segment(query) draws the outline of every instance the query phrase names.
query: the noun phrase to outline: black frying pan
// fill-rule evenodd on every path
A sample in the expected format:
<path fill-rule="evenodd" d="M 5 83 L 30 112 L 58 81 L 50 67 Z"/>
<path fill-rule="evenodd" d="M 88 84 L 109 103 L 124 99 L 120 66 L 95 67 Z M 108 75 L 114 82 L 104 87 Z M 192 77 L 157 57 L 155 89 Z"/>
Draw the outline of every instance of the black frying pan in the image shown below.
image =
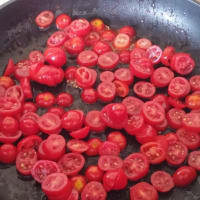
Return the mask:
<path fill-rule="evenodd" d="M 107 24 L 111 24 L 114 27 L 119 27 L 123 25 L 133 25 L 136 29 L 139 36 L 150 38 L 155 43 L 160 44 L 162 48 L 167 45 L 173 45 L 179 50 L 191 53 L 197 62 L 197 66 L 194 73 L 199 73 L 200 69 L 198 65 L 200 64 L 200 7 L 197 2 L 190 0 L 14 0 L 8 5 L 0 8 L 0 70 L 2 74 L 9 57 L 14 58 L 15 62 L 20 60 L 26 58 L 30 51 L 34 49 L 43 49 L 48 35 L 56 29 L 53 27 L 47 32 L 40 32 L 34 23 L 35 16 L 41 11 L 47 9 L 54 11 L 56 15 L 64 12 L 69 14 L 74 18 L 81 17 L 85 17 L 89 19 L 96 17 L 102 18 Z M 0 165 L 0 200 L 40 200 L 46 198 L 41 191 L 40 186 L 33 181 L 30 177 L 23 177 L 16 172 L 15 166 L 10 166 Z M 200 200 L 200 177 L 197 181 L 185 189 L 175 189 L 171 192 L 164 195 L 160 195 L 159 199 L 164 200 L 168 199 L 173 200 Z M 71 92 L 76 99 L 72 108 L 78 108 L 82 109 L 86 112 L 93 109 L 100 109 L 102 104 L 86 106 L 79 100 L 80 91 L 71 88 L 63 84 L 56 88 L 49 88 L 33 83 L 35 94 L 41 91 L 50 90 L 56 94 L 66 89 Z M 110 192 L 108 195 L 108 200 L 129 200 L 129 187 L 135 183 L 130 181 L 128 186 L 125 190 L 116 192 Z M 120 154 L 123 158 L 132 152 L 138 151 L 139 146 L 132 137 L 127 136 L 128 142 L 128 148 Z M 163 169 L 171 173 L 176 169 L 169 168 L 166 163 L 155 167 L 151 167 L 151 172 L 159 169 Z M 97 162 L 97 158 L 87 158 L 87 165 Z M 148 181 L 151 173 L 148 174 L 150 175 L 143 180 Z M 105 133 L 100 137 L 105 140 Z M 68 64 L 73 63 L 73 60 L 69 60 Z"/>

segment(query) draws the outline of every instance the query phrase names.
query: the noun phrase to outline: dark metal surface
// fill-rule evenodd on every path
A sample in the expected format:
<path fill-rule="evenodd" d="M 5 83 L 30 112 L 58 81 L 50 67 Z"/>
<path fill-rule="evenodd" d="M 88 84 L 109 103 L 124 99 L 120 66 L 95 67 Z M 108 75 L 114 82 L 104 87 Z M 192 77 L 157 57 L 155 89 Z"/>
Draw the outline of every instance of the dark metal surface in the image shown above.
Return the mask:
<path fill-rule="evenodd" d="M 47 38 L 50 33 L 55 30 L 55 26 L 45 32 L 39 31 L 34 23 L 34 17 L 41 11 L 45 9 L 53 10 L 57 15 L 63 12 L 67 13 L 74 18 L 81 17 L 85 17 L 89 19 L 96 17 L 101 17 L 108 24 L 114 27 L 119 27 L 125 25 L 133 25 L 136 29 L 140 37 L 148 37 L 155 43 L 159 44 L 163 47 L 166 45 L 173 45 L 179 50 L 186 51 L 192 54 L 198 64 L 194 73 L 200 73 L 199 65 L 200 61 L 200 31 L 199 27 L 200 19 L 200 6 L 192 1 L 186 0 L 170 0 L 166 1 L 160 0 L 69 0 L 18 0 L 0 10 L 0 72 L 2 72 L 10 56 L 16 61 L 26 58 L 30 51 L 34 49 L 43 49 Z M 39 185 L 34 182 L 30 177 L 26 178 L 19 175 L 16 171 L 15 166 L 10 166 L 0 165 L 0 200 L 38 200 L 45 199 Z M 191 186 L 185 189 L 175 189 L 171 192 L 167 194 L 161 195 L 159 199 L 164 200 L 200 200 L 200 177 Z M 80 99 L 80 90 L 71 88 L 64 83 L 56 88 L 48 88 L 33 83 L 35 93 L 42 91 L 49 90 L 55 93 L 66 90 L 73 94 L 75 101 L 71 109 L 78 108 L 83 109 L 85 113 L 89 110 L 102 108 L 102 104 L 89 105 L 85 106 Z M 130 181 L 128 187 L 122 191 L 112 192 L 108 194 L 108 200 L 129 200 L 129 187 L 136 183 Z M 120 154 L 124 159 L 128 154 L 138 151 L 139 146 L 133 137 L 129 136 L 125 133 L 128 140 L 128 147 Z M 149 177 L 152 172 L 158 169 L 163 169 L 171 173 L 176 169 L 169 168 L 166 163 L 152 167 L 148 177 L 143 180 L 149 181 Z M 87 158 L 87 165 L 96 163 L 97 158 Z M 100 136 L 91 134 L 90 137 L 96 136 L 105 139 L 106 135 L 110 130 Z M 74 61 L 69 60 L 68 65 Z M 120 102 L 120 99 L 115 100 Z"/>

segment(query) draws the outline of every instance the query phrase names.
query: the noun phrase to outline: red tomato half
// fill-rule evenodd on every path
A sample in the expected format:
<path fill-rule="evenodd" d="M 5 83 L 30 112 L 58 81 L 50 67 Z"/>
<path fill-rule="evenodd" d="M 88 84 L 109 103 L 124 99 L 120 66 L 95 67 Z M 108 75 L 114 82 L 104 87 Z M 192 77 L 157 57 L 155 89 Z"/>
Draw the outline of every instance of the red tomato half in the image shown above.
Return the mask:
<path fill-rule="evenodd" d="M 81 175 L 76 175 L 72 177 L 71 180 L 72 185 L 74 189 L 78 191 L 80 194 L 87 183 L 87 181 L 85 177 Z"/>
<path fill-rule="evenodd" d="M 62 118 L 62 117 L 65 112 L 63 108 L 61 107 L 52 107 L 48 109 L 48 112 L 53 113 L 57 115 L 61 118 Z"/>
<path fill-rule="evenodd" d="M 75 76 L 77 68 L 76 66 L 71 66 L 67 67 L 67 68 L 65 72 L 65 77 L 67 81 L 74 81 L 75 80 Z"/>
<path fill-rule="evenodd" d="M 81 97 L 82 101 L 88 104 L 92 104 L 96 102 L 98 97 L 97 94 L 96 90 L 92 88 L 87 88 L 83 90 L 81 94 Z"/>
<path fill-rule="evenodd" d="M 55 102 L 55 97 L 52 93 L 48 92 L 42 92 L 44 93 L 40 93 L 37 95 L 35 101 L 36 99 L 36 104 L 40 107 L 44 108 L 51 107 Z"/>
<path fill-rule="evenodd" d="M 100 75 L 100 80 L 103 82 L 111 82 L 115 79 L 114 74 L 113 72 L 109 71 L 103 71 L 105 72 L 101 72 Z"/>
<path fill-rule="evenodd" d="M 114 74 L 115 75 L 115 79 L 116 79 L 125 83 L 128 85 L 132 84 L 132 83 L 134 79 L 133 75 L 131 73 L 130 69 L 126 68 L 120 68 L 116 70 Z"/>
<path fill-rule="evenodd" d="M 50 47 L 62 47 L 62 46 L 66 40 L 67 38 L 66 34 L 64 33 L 66 32 L 60 31 L 56 31 L 58 32 L 54 32 L 48 39 L 47 42 L 47 46 Z"/>
<path fill-rule="evenodd" d="M 142 38 L 138 40 L 137 40 L 135 44 L 136 48 L 140 48 L 146 50 L 150 47 L 152 46 L 152 42 L 148 39 L 146 38 Z"/>
<path fill-rule="evenodd" d="M 119 57 L 120 63 L 127 64 L 130 62 L 130 51 L 128 50 L 124 50 L 119 53 Z"/>
<path fill-rule="evenodd" d="M 92 31 L 83 39 L 85 40 L 85 44 L 88 46 L 93 46 L 96 42 L 100 40 L 100 34 L 98 32 Z"/>
<path fill-rule="evenodd" d="M 3 74 L 4 78 L 5 76 L 9 76 L 13 74 L 15 70 L 15 66 L 12 58 L 10 58 L 7 65 Z"/>
<path fill-rule="evenodd" d="M 88 140 L 88 144 L 89 148 L 86 152 L 87 155 L 90 156 L 95 156 L 99 155 L 99 147 L 101 146 L 102 142 L 99 138 L 92 138 Z"/>
<path fill-rule="evenodd" d="M 93 46 L 93 51 L 97 53 L 99 55 L 103 54 L 109 51 L 111 51 L 111 48 L 109 44 L 105 42 L 101 41 L 97 41 Z"/>
<path fill-rule="evenodd" d="M 8 135 L 12 135 L 16 134 L 17 131 L 18 133 L 19 128 L 19 124 L 17 120 L 14 117 L 8 116 L 4 117 L 0 122 L 1 130 L 3 133 L 3 134 Z"/>
<path fill-rule="evenodd" d="M 146 51 L 147 53 L 147 56 L 151 61 L 154 65 L 155 64 L 159 63 L 162 55 L 162 50 L 159 46 L 155 45 L 150 46 Z"/>
<path fill-rule="evenodd" d="M 73 101 L 73 97 L 70 93 L 66 92 L 63 92 L 59 94 L 58 95 L 56 98 L 56 104 L 60 105 L 58 106 L 66 107 L 70 107 L 72 105 Z"/>
<path fill-rule="evenodd" d="M 187 96 L 185 99 L 186 106 L 191 109 L 196 109 L 194 110 L 199 109 L 200 109 L 200 92 L 198 91 L 195 92 Z"/>
<path fill-rule="evenodd" d="M 200 171 L 200 151 L 193 151 L 189 154 L 188 161 L 188 165 L 194 168 L 199 171 Z"/>
<path fill-rule="evenodd" d="M 161 59 L 161 63 L 166 66 L 170 66 L 170 64 L 172 57 L 173 56 L 175 52 L 175 48 L 172 46 L 168 46 L 164 49 Z"/>
<path fill-rule="evenodd" d="M 123 27 L 119 29 L 119 33 L 124 33 L 130 36 L 130 37 L 134 37 L 136 34 L 136 32 L 134 28 L 130 26 L 123 26 Z"/>
<path fill-rule="evenodd" d="M 101 35 L 101 40 L 103 41 L 112 42 L 114 39 L 116 35 L 114 31 L 112 30 L 106 30 L 102 32 Z"/>
<path fill-rule="evenodd" d="M 70 135 L 71 136 L 75 139 L 83 139 L 87 137 L 89 133 L 90 129 L 89 125 L 88 127 L 87 125 L 86 127 L 79 129 L 75 131 L 73 131 L 69 133 Z"/>
<path fill-rule="evenodd" d="M 24 100 L 24 93 L 22 87 L 20 85 L 17 85 L 10 87 L 6 90 L 5 97 L 10 98 L 16 98 L 18 101 L 23 102 Z"/>
<path fill-rule="evenodd" d="M 90 50 L 84 50 L 86 51 L 82 51 L 78 56 L 77 59 L 77 63 L 82 66 L 91 67 L 96 65 L 97 64 L 98 56 L 94 51 Z"/>
<path fill-rule="evenodd" d="M 86 170 L 85 175 L 89 182 L 90 181 L 101 181 L 103 177 L 104 174 L 102 170 L 100 170 L 100 168 L 98 166 L 94 165 L 90 165 Z"/>
<path fill-rule="evenodd" d="M 56 19 L 56 23 L 55 21 L 57 29 L 63 29 L 67 27 L 71 22 L 71 17 L 69 15 L 65 14 L 60 14 Z"/>
<path fill-rule="evenodd" d="M 137 60 L 142 58 L 147 57 L 147 54 L 145 50 L 141 48 L 133 48 L 133 49 L 130 54 L 130 60 Z"/>
<path fill-rule="evenodd" d="M 53 12 L 52 12 L 48 10 L 44 10 L 46 11 L 42 11 L 40 14 L 39 13 L 35 19 L 35 22 L 39 28 L 44 29 L 50 26 L 52 23 L 54 19 L 54 15 Z"/>
<path fill-rule="evenodd" d="M 116 92 L 117 96 L 122 97 L 126 97 L 127 96 L 129 92 L 129 88 L 127 84 L 121 81 L 117 80 L 116 79 L 113 83 L 115 84 L 116 88 Z"/>
<path fill-rule="evenodd" d="M 184 127 L 190 131 L 192 131 L 199 132 L 200 130 L 200 113 L 190 112 L 192 113 L 188 113 L 184 115 L 182 119 L 182 123 L 183 127 Z"/>
<path fill-rule="evenodd" d="M 15 146 L 12 144 L 2 144 L 4 145 L 0 146 L 0 162 L 5 164 L 9 164 L 13 163 L 16 159 L 17 154 L 17 150 Z"/>
<path fill-rule="evenodd" d="M 0 131 L 0 142 L 7 144 L 10 144 L 15 142 L 22 136 L 22 132 L 20 131 L 16 132 L 16 134 L 10 134 L 12 135 L 8 134 L 4 134 L 4 133 Z"/>
<path fill-rule="evenodd" d="M 0 86 L 2 86 L 6 89 L 7 89 L 15 84 L 16 83 L 12 80 L 13 79 L 7 76 L 1 76 L 0 79 Z"/>
<path fill-rule="evenodd" d="M 195 75 L 193 76 L 189 79 L 189 80 L 191 87 L 192 90 L 195 91 L 196 91 L 200 90 L 200 75 Z"/>
<path fill-rule="evenodd" d="M 71 152 L 76 153 L 81 153 L 86 152 L 89 148 L 89 146 L 85 141 L 76 139 L 72 139 L 67 142 L 67 147 Z"/>
<path fill-rule="evenodd" d="M 44 56 L 40 51 L 36 50 L 31 52 L 30 51 L 29 58 L 32 63 L 44 63 L 45 59 Z"/>

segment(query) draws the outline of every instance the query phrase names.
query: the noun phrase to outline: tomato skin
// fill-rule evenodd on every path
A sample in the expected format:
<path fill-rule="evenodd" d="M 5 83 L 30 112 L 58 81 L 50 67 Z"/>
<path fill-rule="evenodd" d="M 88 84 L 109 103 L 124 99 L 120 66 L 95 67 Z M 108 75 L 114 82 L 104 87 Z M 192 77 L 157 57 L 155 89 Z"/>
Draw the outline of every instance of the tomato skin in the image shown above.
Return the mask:
<path fill-rule="evenodd" d="M 73 176 L 71 179 L 72 187 L 80 193 L 81 193 L 87 183 L 86 178 L 84 176 L 80 175 L 75 175 L 77 176 Z"/>
<path fill-rule="evenodd" d="M 134 28 L 130 26 L 123 26 L 123 27 L 119 29 L 119 33 L 123 33 L 129 35 L 129 37 L 133 37 L 136 36 L 136 32 Z"/>
<path fill-rule="evenodd" d="M 169 105 L 179 109 L 182 109 L 186 107 L 186 105 L 180 100 L 176 98 L 170 97 L 169 95 L 168 100 Z"/>
<path fill-rule="evenodd" d="M 75 131 L 69 133 L 71 137 L 73 137 L 75 139 L 83 139 L 87 137 L 89 133 L 90 129 L 90 127 L 86 126 L 86 127 L 79 129 Z"/>
<path fill-rule="evenodd" d="M 116 70 L 114 74 L 116 80 L 118 80 L 127 84 L 128 85 L 132 84 L 132 83 L 134 80 L 134 78 L 132 74 L 131 73 L 130 69 L 126 68 L 120 68 Z"/>
<path fill-rule="evenodd" d="M 45 93 L 41 93 L 36 96 L 36 103 L 38 106 L 39 107 L 45 108 L 50 107 L 55 103 L 55 97 L 52 93 L 48 92 L 43 92 Z"/>
<path fill-rule="evenodd" d="M 85 175 L 88 181 L 100 181 L 98 182 L 102 181 L 104 173 L 103 172 L 98 166 L 94 165 L 91 165 L 86 169 L 85 174 Z"/>
<path fill-rule="evenodd" d="M 106 30 L 102 32 L 101 35 L 101 40 L 103 41 L 112 42 L 114 39 L 116 35 L 116 33 L 112 30 Z"/>
<path fill-rule="evenodd" d="M 0 97 L 4 97 L 6 92 L 6 89 L 2 86 L 0 84 Z"/>
<path fill-rule="evenodd" d="M 159 135 L 155 137 L 153 141 L 153 142 L 157 142 L 157 143 L 161 145 L 159 146 L 161 146 L 166 150 L 168 147 L 168 142 L 166 138 L 166 135 Z"/>
<path fill-rule="evenodd" d="M 65 72 L 65 78 L 68 82 L 69 81 L 71 80 L 71 81 L 75 80 L 75 75 L 77 68 L 76 66 L 71 66 L 67 67 L 67 68 Z"/>
<path fill-rule="evenodd" d="M 89 145 L 85 141 L 76 139 L 72 139 L 67 142 L 67 147 L 71 152 L 76 153 L 81 153 L 85 152 L 89 149 Z"/>
<path fill-rule="evenodd" d="M 72 191 L 70 195 L 67 200 L 78 200 L 79 198 L 79 194 L 77 190 L 73 189 L 72 190 Z"/>
<path fill-rule="evenodd" d="M 139 183 L 138 183 L 130 188 L 130 200 L 158 200 L 158 195 L 157 191 L 153 186 L 146 182 L 141 182 Z"/>
<path fill-rule="evenodd" d="M 64 116 L 65 110 L 61 107 L 52 107 L 48 109 L 48 112 L 53 113 L 57 115 L 61 118 L 62 118 L 63 114 Z"/>
<path fill-rule="evenodd" d="M 7 116 L 3 118 L 0 122 L 1 127 L 1 131 L 5 134 L 10 135 L 8 134 L 13 135 L 19 130 L 19 124 L 17 120 L 13 117 L 9 116 Z"/>
<path fill-rule="evenodd" d="M 88 140 L 88 144 L 89 148 L 86 152 L 87 155 L 90 156 L 95 156 L 99 155 L 99 148 L 103 142 L 98 138 L 92 138 Z"/>
<path fill-rule="evenodd" d="M 81 194 L 81 200 L 88 200 L 86 199 L 95 200 L 97 199 L 102 200 L 106 200 L 107 194 L 103 186 L 100 182 L 94 181 L 92 181 L 88 183 L 84 188 Z"/>
<path fill-rule="evenodd" d="M 123 163 L 123 169 L 128 179 L 132 181 L 136 181 L 142 178 L 147 175 L 147 174 L 149 170 L 149 163 L 148 159 L 144 154 L 140 153 L 133 153 L 129 155 L 126 157 Z"/>
<path fill-rule="evenodd" d="M 93 46 L 93 51 L 99 55 L 103 54 L 109 51 L 111 51 L 111 48 L 108 43 L 101 41 L 97 41 Z"/>
<path fill-rule="evenodd" d="M 150 47 L 152 46 L 152 42 L 148 39 L 146 38 L 142 38 L 138 40 L 137 40 L 135 44 L 136 48 L 138 48 L 146 50 Z"/>
<path fill-rule="evenodd" d="M 18 133 L 12 135 L 6 134 L 5 134 L 2 132 L 0 132 L 0 142 L 7 144 L 11 144 L 15 142 L 22 136 L 22 132 L 20 131 L 16 132 Z"/>
<path fill-rule="evenodd" d="M 71 17 L 69 15 L 65 14 L 60 14 L 56 19 L 56 23 L 55 21 L 57 29 L 63 29 L 67 27 L 71 22 Z"/>
<path fill-rule="evenodd" d="M 110 82 L 114 81 L 115 77 L 114 78 L 114 73 L 110 71 L 104 71 L 100 73 L 100 80 L 103 82 Z"/>
<path fill-rule="evenodd" d="M 66 92 L 63 92 L 61 93 L 57 96 L 55 101 L 57 105 L 58 104 L 59 106 L 66 107 L 70 107 L 72 105 L 73 101 L 73 97 L 70 93 Z"/>
<path fill-rule="evenodd" d="M 122 150 L 126 147 L 127 143 L 125 136 L 120 132 L 118 131 L 113 131 L 115 132 L 110 132 L 107 138 L 107 141 L 113 142 L 119 145 L 120 149 L 121 150 Z"/>
<path fill-rule="evenodd" d="M 58 31 L 56 32 L 55 32 L 48 38 L 47 43 L 47 47 L 62 47 L 62 46 L 66 40 L 67 38 L 66 34 L 64 34 L 66 33 L 62 31 Z"/>
<path fill-rule="evenodd" d="M 198 113 L 192 112 L 194 113 L 190 112 L 192 113 L 188 113 L 183 116 L 182 121 L 182 126 L 190 131 L 199 132 L 200 130 L 200 114 Z"/>
<path fill-rule="evenodd" d="M 15 146 L 11 144 L 2 144 L 4 145 L 0 146 L 0 162 L 7 164 L 13 163 L 15 161 L 17 154 L 17 150 Z"/>
<path fill-rule="evenodd" d="M 144 128 L 139 131 L 141 132 L 136 133 L 136 137 L 137 143 L 138 141 L 141 145 L 142 144 L 153 141 L 154 139 L 158 134 L 155 128 L 152 126 L 148 124 L 147 124 L 143 127 Z"/>
<path fill-rule="evenodd" d="M 99 147 L 99 155 L 115 155 L 115 156 L 119 155 L 120 151 L 119 145 L 113 142 L 108 141 L 104 141 Z"/>
<path fill-rule="evenodd" d="M 158 171 L 154 172 L 151 176 L 151 183 L 155 188 L 157 191 L 162 192 L 168 192 L 173 189 L 175 185 L 172 177 L 170 174 L 164 171 Z"/>
<path fill-rule="evenodd" d="M 35 22 L 38 27 L 42 29 L 49 27 L 52 23 L 54 19 L 54 15 L 53 12 L 49 11 L 50 10 L 46 10 L 44 11 L 43 11 L 37 15 L 36 19 L 35 17 Z"/>
<path fill-rule="evenodd" d="M 179 168 L 178 168 L 173 175 L 173 179 L 176 186 L 179 187 L 185 187 L 189 185 L 196 179 L 197 175 L 197 173 L 195 169 L 189 166 L 183 166 Z"/>
<path fill-rule="evenodd" d="M 192 76 L 189 80 L 191 87 L 192 91 L 196 91 L 200 90 L 200 75 L 196 75 Z"/>
<path fill-rule="evenodd" d="M 119 59 L 120 63 L 127 64 L 130 62 L 130 51 L 128 50 L 124 50 L 120 52 L 119 55 Z"/>
<path fill-rule="evenodd" d="M 24 94 L 25 99 L 32 99 L 33 97 L 33 95 L 30 81 L 27 77 L 25 78 L 21 78 L 20 80 L 20 84 Z"/>
<path fill-rule="evenodd" d="M 49 63 L 49 64 L 57 67 L 62 67 L 65 63 L 66 65 L 67 59 L 66 55 L 63 49 L 56 47 L 50 47 L 52 48 L 47 48 L 44 53 L 45 61 Z"/>
<path fill-rule="evenodd" d="M 90 104 L 92 104 L 96 102 L 98 97 L 97 98 L 97 93 L 95 89 L 91 88 L 87 88 L 83 90 L 81 94 L 81 99 L 82 97 L 83 102 Z"/>
<path fill-rule="evenodd" d="M 192 167 L 198 171 L 200 171 L 200 164 L 199 160 L 200 156 L 200 151 L 198 150 L 194 151 L 193 151 L 189 154 L 188 161 L 188 165 Z"/>
<path fill-rule="evenodd" d="M 175 48 L 172 46 L 167 46 L 163 51 L 163 53 L 161 57 L 161 63 L 166 66 L 170 66 L 170 64 L 172 57 L 175 53 Z"/>

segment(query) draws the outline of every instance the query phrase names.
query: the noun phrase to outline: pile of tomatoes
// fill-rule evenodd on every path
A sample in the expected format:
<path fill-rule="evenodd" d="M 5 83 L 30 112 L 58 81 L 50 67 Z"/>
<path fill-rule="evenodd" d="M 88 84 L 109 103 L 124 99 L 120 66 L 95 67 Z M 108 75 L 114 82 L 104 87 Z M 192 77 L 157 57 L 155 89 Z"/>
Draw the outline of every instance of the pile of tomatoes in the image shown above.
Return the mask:
<path fill-rule="evenodd" d="M 200 134 L 200 75 L 193 76 L 188 80 L 185 76 L 191 73 L 195 66 L 195 62 L 189 54 L 175 51 L 174 47 L 168 46 L 163 50 L 146 38 L 136 39 L 136 31 L 131 26 L 125 26 L 117 30 L 112 30 L 100 19 L 95 19 L 90 22 L 84 18 L 72 20 L 70 16 L 63 14 L 56 17 L 55 23 L 58 30 L 47 39 L 47 47 L 43 53 L 39 51 L 32 51 L 27 59 L 15 63 L 10 59 L 4 73 L 0 78 L 0 143 L 0 162 L 9 164 L 15 162 L 17 171 L 26 176 L 31 175 L 36 182 L 40 183 L 43 191 L 49 200 L 78 200 L 80 195 L 80 200 L 105 200 L 109 191 L 114 190 L 121 190 L 127 187 L 128 181 L 135 181 L 130 189 L 130 200 L 158 200 L 158 192 L 163 193 L 168 192 L 175 187 L 185 187 L 194 181 L 200 168 Z M 64 81 L 76 90 L 82 91 L 80 97 L 85 104 L 93 104 L 100 100 L 105 106 L 100 110 L 92 110 L 86 113 L 79 109 L 71 110 L 70 106 L 74 103 L 74 97 L 68 92 L 62 92 L 56 96 L 48 91 L 40 93 L 35 97 L 31 85 L 32 81 L 50 87 L 56 86 Z M 164 162 L 178 169 L 172 175 L 163 170 L 155 171 L 151 176 L 150 183 L 139 181 L 148 174 L 150 165 L 158 165 Z M 54 14 L 50 11 L 43 11 L 34 19 L 37 25 L 41 30 L 45 30 L 54 22 Z M 137 142 L 141 144 L 139 152 L 132 152 L 123 160 L 119 154 L 127 147 L 126 134 L 131 135 Z M 98 163 L 83 170 L 86 162 L 86 156 L 98 156 Z M 90 133 L 101 134 L 108 128 L 115 129 L 109 133 L 104 141 L 96 137 L 89 137 Z M 76 59 L 77 66 L 67 66 L 69 56 Z M 39 116 L 37 112 L 39 107 L 47 111 Z M 159 88 L 165 88 L 166 93 L 160 92 Z M 70 140 L 66 140 L 65 135 L 70 135 Z M 181 166 L 187 160 L 188 165 Z M 116 97 L 121 100 L 116 103 Z M 97 86 L 97 80 L 101 81 Z"/>

